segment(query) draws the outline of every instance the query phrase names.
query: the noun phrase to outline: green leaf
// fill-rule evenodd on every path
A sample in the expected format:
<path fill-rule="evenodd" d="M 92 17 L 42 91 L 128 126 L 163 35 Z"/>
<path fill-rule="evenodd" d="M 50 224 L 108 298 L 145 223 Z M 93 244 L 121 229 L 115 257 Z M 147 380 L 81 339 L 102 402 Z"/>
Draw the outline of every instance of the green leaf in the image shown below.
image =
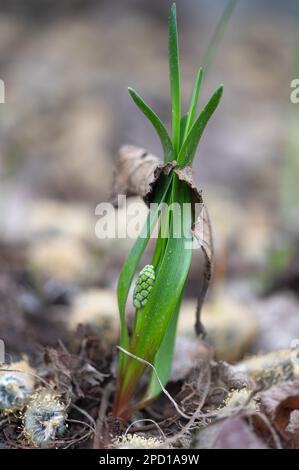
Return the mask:
<path fill-rule="evenodd" d="M 191 99 L 189 110 L 187 117 L 188 116 L 185 128 L 184 135 L 182 142 L 182 144 L 185 140 L 189 132 L 192 125 L 193 125 L 194 119 L 195 116 L 198 103 L 199 94 L 201 86 L 203 73 L 202 68 L 199 68 L 196 79 Z"/>
<path fill-rule="evenodd" d="M 180 125 L 180 142 L 183 143 L 184 139 L 185 131 L 188 119 L 188 113 L 181 118 Z"/>
<path fill-rule="evenodd" d="M 179 234 L 171 232 L 167 244 L 164 256 L 156 276 L 156 280 L 145 307 L 139 312 L 143 318 L 142 324 L 136 335 L 132 338 L 130 351 L 134 354 L 148 361 L 153 362 L 156 353 L 160 347 L 183 290 L 189 270 L 192 256 L 192 236 L 191 231 L 192 221 L 191 204 L 185 214 L 181 213 L 181 222 L 183 225 L 183 234 Z M 128 397 L 133 390 L 144 371 L 145 365 L 134 359 L 130 359 L 128 363 L 123 385 L 123 394 Z M 173 184 L 176 182 L 175 201 L 182 204 L 191 202 L 191 195 L 190 188 L 180 182 L 174 177 Z M 185 246 L 187 242 L 190 246 Z"/>
<path fill-rule="evenodd" d="M 151 373 L 147 390 L 142 400 L 129 405 L 140 379 L 149 363 L 154 365 L 163 385 L 167 383 L 170 372 L 176 333 L 176 327 L 181 303 L 192 256 L 192 237 L 191 228 L 193 220 L 190 188 L 177 177 L 174 171 L 169 178 L 165 176 L 156 196 L 159 206 L 147 221 L 145 238 L 143 233 L 135 243 L 121 273 L 118 288 L 118 298 L 121 321 L 121 346 L 128 351 L 129 356 L 123 351 L 120 355 L 120 367 L 114 411 L 116 415 L 125 419 L 134 411 L 155 398 L 160 392 L 160 386 L 155 374 Z M 170 13 L 168 35 L 172 122 L 172 136 L 170 137 L 164 125 L 154 112 L 133 89 L 129 88 L 130 94 L 137 105 L 150 121 L 158 133 L 164 152 L 165 163 L 177 159 L 179 166 L 192 165 L 198 144 L 208 122 L 218 105 L 222 95 L 223 87 L 218 89 L 196 119 L 198 102 L 202 80 L 202 69 L 198 71 L 192 94 L 189 111 L 186 116 L 181 117 L 180 74 L 176 7 L 173 3 Z M 158 220 L 163 202 L 169 204 L 178 203 L 181 208 L 189 204 L 187 213 L 182 213 L 183 234 L 177 235 L 174 225 L 174 213 L 170 211 L 164 219 L 166 225 L 161 228 L 154 252 L 152 263 L 155 269 L 156 279 L 144 305 L 136 310 L 134 328 L 130 339 L 125 318 L 126 302 L 134 275 L 155 224 Z M 228 19 L 237 0 L 228 0 L 228 5 L 216 29 L 205 58 L 206 62 L 210 62 Z"/>
<path fill-rule="evenodd" d="M 176 5 L 172 4 L 171 10 L 169 18 L 168 29 L 169 60 L 170 87 L 171 91 L 172 115 L 172 135 L 174 151 L 178 154 L 180 142 L 180 120 L 181 116 L 180 89 L 180 76 L 179 63 L 178 40 L 176 9 Z"/>
<path fill-rule="evenodd" d="M 173 175 L 171 174 L 166 181 L 166 183 L 159 190 L 155 198 L 155 202 L 157 202 L 158 206 L 154 212 L 150 210 L 145 224 L 139 236 L 136 240 L 124 264 L 119 277 L 117 291 L 119 312 L 120 318 L 120 345 L 126 350 L 129 346 L 129 336 L 125 316 L 126 304 L 129 292 L 135 273 L 144 251 L 149 241 L 152 232 L 157 221 L 161 209 L 161 205 L 165 199 L 172 181 Z M 120 355 L 121 361 L 120 369 L 122 370 L 124 362 L 126 362 L 122 353 Z"/>
<path fill-rule="evenodd" d="M 171 369 L 177 324 L 181 303 L 183 296 L 183 291 L 180 298 L 180 299 L 171 319 L 164 338 L 160 347 L 155 357 L 154 365 L 161 381 L 164 387 L 167 383 Z M 142 401 L 142 407 L 159 395 L 162 390 L 154 372 L 152 371 L 150 375 L 150 378 L 146 393 Z M 161 237 L 161 228 L 160 226 L 159 236 L 156 242 L 156 245 L 152 261 L 152 265 L 154 265 L 157 273 L 164 254 L 167 243 L 167 239 Z M 180 135 L 183 137 L 188 117 L 188 113 L 181 118 L 180 125 Z M 165 202 L 171 203 L 173 194 L 172 192 L 167 195 Z M 169 223 L 171 223 L 172 218 L 170 213 Z M 139 317 L 140 319 L 140 314 L 138 313 Z"/>
<path fill-rule="evenodd" d="M 167 330 L 161 345 L 155 357 L 154 366 L 163 386 L 167 384 L 170 375 L 173 358 L 173 354 L 174 350 L 177 325 L 181 304 L 183 296 L 183 291 L 168 326 Z M 156 376 L 154 372 L 152 371 L 150 376 L 150 380 L 147 389 L 146 393 L 143 399 L 144 406 L 156 398 L 161 392 L 161 388 Z"/>
<path fill-rule="evenodd" d="M 165 248 L 167 241 L 166 239 L 162 237 L 162 234 L 161 227 L 159 227 L 159 234 L 157 240 L 156 239 L 156 244 L 154 252 L 152 259 L 152 263 L 151 264 L 156 268 L 154 269 L 158 269 L 160 263 L 163 258 L 163 253 L 164 255 Z M 167 203 L 167 199 L 165 202 Z"/>
<path fill-rule="evenodd" d="M 175 159 L 174 156 L 174 152 L 172 143 L 166 128 L 160 119 L 152 109 L 146 103 L 138 94 L 135 90 L 130 87 L 129 86 L 128 90 L 133 100 L 138 107 L 144 114 L 149 120 L 155 129 L 160 139 L 164 154 L 164 159 L 165 163 L 169 162 Z"/>
<path fill-rule="evenodd" d="M 220 101 L 223 91 L 223 86 L 220 86 L 213 95 L 195 122 L 188 135 L 180 151 L 178 159 L 178 163 L 180 166 L 189 165 L 191 166 L 194 158 L 199 141 L 208 122 L 211 117 L 216 109 Z"/>

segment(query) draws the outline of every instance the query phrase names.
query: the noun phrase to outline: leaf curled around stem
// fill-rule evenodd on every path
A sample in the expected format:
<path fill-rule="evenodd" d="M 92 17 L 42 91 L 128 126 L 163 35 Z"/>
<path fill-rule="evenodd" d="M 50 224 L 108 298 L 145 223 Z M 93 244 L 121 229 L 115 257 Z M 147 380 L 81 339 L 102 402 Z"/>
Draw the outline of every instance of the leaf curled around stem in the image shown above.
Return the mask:
<path fill-rule="evenodd" d="M 194 225 L 193 230 L 194 237 L 198 240 L 199 243 L 204 256 L 204 266 L 200 289 L 198 295 L 196 312 L 195 331 L 198 336 L 205 336 L 206 334 L 204 327 L 201 322 L 200 316 L 202 307 L 211 281 L 213 268 L 213 245 L 212 230 L 209 215 L 206 207 L 203 203 L 200 213 L 197 218 Z"/>
<path fill-rule="evenodd" d="M 155 156 L 140 147 L 129 145 L 125 145 L 120 148 L 118 155 L 114 177 L 112 195 L 112 201 L 117 206 L 117 196 L 120 194 L 128 196 L 139 196 L 144 199 L 146 203 L 151 202 L 155 190 L 161 175 L 169 175 L 172 170 L 176 165 L 175 161 L 164 164 Z"/>
<path fill-rule="evenodd" d="M 200 320 L 201 310 L 211 281 L 213 268 L 213 241 L 211 224 L 207 208 L 203 200 L 202 193 L 198 188 L 194 181 L 192 170 L 190 166 L 186 165 L 184 168 L 175 168 L 175 172 L 181 182 L 185 182 L 190 187 L 192 196 L 193 210 L 199 206 L 199 212 L 196 216 L 192 231 L 194 236 L 198 242 L 203 253 L 204 259 L 204 267 L 198 297 L 196 312 L 195 331 L 198 336 L 205 336 L 205 329 Z"/>

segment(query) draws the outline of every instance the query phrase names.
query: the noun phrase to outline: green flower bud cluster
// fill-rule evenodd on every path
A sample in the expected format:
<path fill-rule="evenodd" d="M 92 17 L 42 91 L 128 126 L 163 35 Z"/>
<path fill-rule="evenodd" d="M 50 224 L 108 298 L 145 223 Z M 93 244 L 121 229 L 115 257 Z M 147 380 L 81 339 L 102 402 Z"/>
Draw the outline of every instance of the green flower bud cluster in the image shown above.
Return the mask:
<path fill-rule="evenodd" d="M 146 303 L 151 290 L 155 281 L 155 271 L 153 265 L 146 265 L 141 271 L 137 280 L 133 295 L 133 303 L 136 309 L 140 309 L 145 306 Z"/>

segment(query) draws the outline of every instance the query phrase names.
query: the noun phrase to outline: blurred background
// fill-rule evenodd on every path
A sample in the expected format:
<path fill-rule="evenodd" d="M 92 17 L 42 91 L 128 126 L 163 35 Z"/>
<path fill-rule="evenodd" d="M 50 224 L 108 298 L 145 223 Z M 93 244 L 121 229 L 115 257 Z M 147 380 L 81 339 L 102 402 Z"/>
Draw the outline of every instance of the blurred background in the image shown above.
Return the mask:
<path fill-rule="evenodd" d="M 95 235 L 95 207 L 99 202 L 109 200 L 115 160 L 119 146 L 126 143 L 139 145 L 162 157 L 161 150 L 154 132 L 129 97 L 126 86 L 132 85 L 170 126 L 170 112 L 167 53 L 167 18 L 170 4 L 169 0 L 70 0 L 62 2 L 55 0 L 0 0 L 0 77 L 5 83 L 5 103 L 0 106 L 0 332 L 10 354 L 36 351 L 36 344 L 52 344 L 59 338 L 64 339 L 78 323 L 87 321 L 98 323 L 101 317 L 114 339 L 117 334 L 117 310 L 115 302 L 115 288 L 118 274 L 131 242 L 122 240 L 98 240 Z M 200 104 L 204 104 L 219 82 L 225 85 L 223 101 L 208 127 L 201 142 L 195 166 L 195 179 L 201 188 L 210 211 L 215 239 L 216 261 L 213 289 L 205 313 L 211 340 L 217 336 L 217 356 L 234 362 L 249 352 L 289 347 L 292 340 L 299 338 L 299 276 L 298 123 L 299 105 L 290 104 L 290 82 L 299 76 L 299 69 L 296 64 L 299 21 L 297 0 L 238 1 L 205 80 Z M 187 108 L 196 72 L 227 2 L 223 0 L 177 0 L 179 24 L 183 107 Z M 190 318 L 187 330 L 193 329 L 195 297 L 199 286 L 198 260 L 195 256 L 182 318 Z"/>

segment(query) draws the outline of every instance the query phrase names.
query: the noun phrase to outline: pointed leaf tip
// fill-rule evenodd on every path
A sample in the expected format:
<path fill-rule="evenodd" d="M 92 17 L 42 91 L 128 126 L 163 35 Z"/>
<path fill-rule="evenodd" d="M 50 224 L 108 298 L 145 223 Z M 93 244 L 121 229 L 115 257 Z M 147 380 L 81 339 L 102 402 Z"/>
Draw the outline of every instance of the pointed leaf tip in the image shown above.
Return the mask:
<path fill-rule="evenodd" d="M 223 85 L 221 85 L 214 93 L 205 107 L 200 114 L 195 122 L 182 146 L 178 159 L 179 165 L 185 165 L 187 164 L 192 165 L 196 150 L 200 139 L 209 120 L 213 114 L 217 107 L 221 99 L 223 91 Z"/>
<path fill-rule="evenodd" d="M 173 146 L 170 138 L 168 134 L 167 130 L 161 120 L 148 104 L 143 100 L 133 88 L 129 87 L 128 86 L 128 90 L 130 95 L 137 106 L 143 113 L 151 123 L 155 129 L 158 135 L 163 149 L 164 155 L 164 159 L 165 163 L 169 162 L 174 160 L 174 155 Z"/>

